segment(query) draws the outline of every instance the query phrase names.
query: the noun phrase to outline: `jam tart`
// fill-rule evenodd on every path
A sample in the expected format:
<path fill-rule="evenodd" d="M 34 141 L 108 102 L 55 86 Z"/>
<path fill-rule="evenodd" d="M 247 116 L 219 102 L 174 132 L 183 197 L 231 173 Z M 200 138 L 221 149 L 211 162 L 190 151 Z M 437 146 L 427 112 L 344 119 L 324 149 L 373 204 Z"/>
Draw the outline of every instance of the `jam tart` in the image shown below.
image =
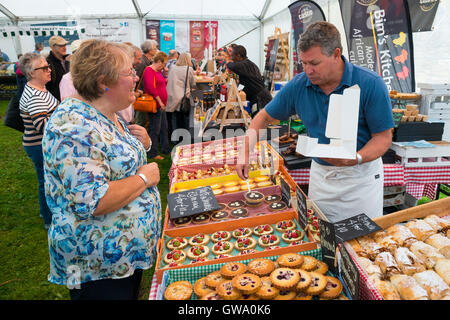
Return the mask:
<path fill-rule="evenodd" d="M 297 293 L 294 299 L 295 300 L 312 300 L 313 296 L 311 295 L 307 295 L 305 292 L 301 291 L 297 291 Z"/>
<path fill-rule="evenodd" d="M 325 291 L 328 282 L 326 276 L 323 275 L 318 273 L 312 272 L 310 272 L 311 280 L 310 286 L 305 289 L 304 290 L 305 293 L 309 295 L 319 295 L 323 292 Z"/>
<path fill-rule="evenodd" d="M 298 268 L 302 265 L 304 260 L 304 256 L 296 253 L 287 253 L 279 256 L 276 261 L 280 267 L 291 268 Z"/>
<path fill-rule="evenodd" d="M 217 256 L 218 255 L 227 254 L 233 251 L 233 245 L 231 242 L 227 241 L 219 241 L 215 243 L 214 243 L 212 247 L 211 248 L 212 253 Z"/>
<path fill-rule="evenodd" d="M 306 271 L 311 271 L 315 269 L 319 260 L 311 256 L 306 256 L 308 255 L 304 256 L 304 260 L 300 268 Z"/>
<path fill-rule="evenodd" d="M 224 280 L 217 285 L 216 290 L 220 297 L 225 300 L 236 300 L 241 298 L 242 294 L 238 289 L 233 286 L 231 278 L 227 280 Z"/>
<path fill-rule="evenodd" d="M 188 241 L 183 237 L 176 237 L 171 239 L 166 243 L 166 247 L 170 250 L 178 249 L 182 249 L 184 248 L 188 245 Z"/>
<path fill-rule="evenodd" d="M 184 250 L 175 249 L 166 254 L 164 258 L 164 262 L 167 264 L 175 263 L 180 264 L 184 262 L 187 256 Z"/>
<path fill-rule="evenodd" d="M 342 284 L 339 279 L 335 278 L 336 277 L 325 276 L 326 278 L 327 283 L 325 289 L 319 296 L 320 298 L 327 299 L 334 299 L 340 296 L 342 292 L 343 287 Z"/>
<path fill-rule="evenodd" d="M 193 290 L 191 283 L 187 281 L 176 281 L 168 286 L 165 291 L 164 296 L 165 300 L 190 300 Z"/>
<path fill-rule="evenodd" d="M 187 251 L 187 256 L 191 259 L 196 259 L 203 258 L 207 256 L 208 256 L 210 250 L 209 247 L 208 247 L 204 245 L 197 245 L 190 247 Z"/>
<path fill-rule="evenodd" d="M 270 275 L 270 279 L 274 286 L 281 290 L 289 290 L 295 288 L 300 278 L 298 272 L 293 269 L 287 268 L 276 268 Z"/>
<path fill-rule="evenodd" d="M 257 292 L 255 294 L 262 299 L 269 300 L 270 300 L 278 296 L 280 290 L 274 286 L 273 285 L 271 281 L 269 276 L 267 276 L 261 278 L 261 285 Z"/>
<path fill-rule="evenodd" d="M 201 298 L 205 296 L 210 293 L 214 292 L 214 289 L 211 288 L 206 285 L 206 277 L 202 277 L 195 282 L 193 287 L 194 293 L 198 296 L 196 297 Z"/>
<path fill-rule="evenodd" d="M 225 279 L 222 275 L 220 271 L 216 271 L 209 274 L 205 277 L 205 284 L 209 287 L 213 289 L 215 289 L 218 284 Z"/>
<path fill-rule="evenodd" d="M 188 242 L 192 246 L 202 245 L 206 245 L 209 241 L 210 240 L 210 236 L 207 234 L 202 233 L 198 233 L 190 238 Z"/>
<path fill-rule="evenodd" d="M 259 288 L 261 284 L 261 280 L 260 277 L 254 274 L 248 273 L 244 273 L 234 277 L 232 280 L 232 285 L 243 293 L 249 295 L 255 293 Z"/>
<path fill-rule="evenodd" d="M 238 262 L 229 262 L 222 266 L 220 270 L 220 274 L 224 277 L 229 279 L 233 278 L 233 277 L 246 272 L 248 268 L 245 264 Z"/>
<path fill-rule="evenodd" d="M 247 238 L 238 238 L 236 241 L 234 245 L 236 249 L 242 251 L 242 250 L 253 249 L 256 245 L 257 244 L 256 240 L 250 237 L 245 237 Z"/>
<path fill-rule="evenodd" d="M 267 224 L 262 224 L 264 225 L 260 225 L 254 228 L 253 229 L 253 233 L 258 236 L 266 235 L 268 234 L 272 234 L 274 231 L 273 227 L 271 225 Z"/>
<path fill-rule="evenodd" d="M 286 290 L 280 290 L 279 294 L 272 300 L 294 300 L 296 296 L 296 291 Z"/>
<path fill-rule="evenodd" d="M 325 262 L 318 260 L 315 269 L 312 270 L 312 272 L 316 272 L 325 275 L 328 271 L 328 266 Z"/>
<path fill-rule="evenodd" d="M 312 281 L 312 279 L 309 273 L 310 272 L 305 271 L 301 269 L 297 269 L 295 270 L 299 273 L 300 279 L 296 287 L 297 292 L 298 291 L 303 290 L 309 287 Z"/>
<path fill-rule="evenodd" d="M 280 243 L 280 239 L 278 235 L 270 234 L 265 234 L 267 235 L 263 235 L 258 238 L 258 245 L 262 247 L 267 247 L 274 246 Z"/>
<path fill-rule="evenodd" d="M 228 231 L 215 231 L 211 236 L 211 241 L 215 242 L 222 241 L 226 241 L 230 239 L 231 237 L 231 233 Z"/>
<path fill-rule="evenodd" d="M 241 227 L 236 229 L 231 233 L 233 237 L 237 239 L 240 238 L 250 237 L 252 234 L 252 230 L 249 228 L 245 227 Z"/>
<path fill-rule="evenodd" d="M 292 230 L 296 228 L 296 225 L 294 221 L 292 220 L 282 220 L 284 221 L 280 221 L 275 225 L 275 229 L 280 232 L 283 232 L 288 230 Z"/>
<path fill-rule="evenodd" d="M 292 230 L 288 230 L 282 233 L 281 237 L 283 240 L 284 241 L 288 243 L 302 240 L 305 234 L 304 231 L 298 229 L 294 229 Z"/>
<path fill-rule="evenodd" d="M 275 263 L 272 261 L 268 259 L 259 258 L 253 260 L 248 263 L 248 271 L 261 277 L 268 276 L 275 268 Z"/>

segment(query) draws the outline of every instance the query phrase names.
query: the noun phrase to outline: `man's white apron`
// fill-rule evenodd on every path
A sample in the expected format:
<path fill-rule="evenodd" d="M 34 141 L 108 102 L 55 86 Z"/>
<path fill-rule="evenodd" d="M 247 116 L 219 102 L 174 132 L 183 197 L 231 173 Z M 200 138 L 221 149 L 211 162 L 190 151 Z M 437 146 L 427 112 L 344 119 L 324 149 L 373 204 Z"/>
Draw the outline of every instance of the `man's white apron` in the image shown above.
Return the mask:
<path fill-rule="evenodd" d="M 345 167 L 327 166 L 321 165 L 312 160 L 311 164 L 310 177 L 308 196 L 323 212 L 330 222 L 336 222 L 361 213 L 364 213 L 372 219 L 383 215 L 383 180 L 384 182 L 382 158 L 359 165 Z"/>

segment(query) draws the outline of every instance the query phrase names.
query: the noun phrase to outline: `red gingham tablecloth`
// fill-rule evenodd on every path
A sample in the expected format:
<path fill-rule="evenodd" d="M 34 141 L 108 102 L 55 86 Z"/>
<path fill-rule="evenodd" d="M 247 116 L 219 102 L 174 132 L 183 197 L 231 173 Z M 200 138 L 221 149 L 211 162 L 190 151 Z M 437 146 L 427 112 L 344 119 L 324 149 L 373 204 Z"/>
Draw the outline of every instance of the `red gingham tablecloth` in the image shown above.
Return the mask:
<path fill-rule="evenodd" d="M 408 167 L 404 168 L 401 164 L 384 164 L 384 186 L 406 185 L 406 191 L 417 199 L 420 199 L 423 195 L 433 200 L 437 189 L 437 184 L 442 183 L 450 183 L 450 166 L 428 167 Z M 309 168 L 303 169 L 287 170 L 295 182 L 301 184 L 309 184 Z"/>
<path fill-rule="evenodd" d="M 149 300 L 156 300 L 156 298 L 158 287 L 157 278 L 156 274 L 155 274 L 152 279 L 152 281 L 149 294 Z"/>

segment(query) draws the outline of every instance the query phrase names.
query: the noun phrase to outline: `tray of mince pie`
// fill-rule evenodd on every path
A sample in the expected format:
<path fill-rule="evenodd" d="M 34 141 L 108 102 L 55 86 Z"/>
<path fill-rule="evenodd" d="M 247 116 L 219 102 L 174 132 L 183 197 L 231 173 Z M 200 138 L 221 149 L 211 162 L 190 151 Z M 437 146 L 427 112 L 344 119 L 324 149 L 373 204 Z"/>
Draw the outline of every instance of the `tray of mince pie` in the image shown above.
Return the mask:
<path fill-rule="evenodd" d="M 308 242 L 308 238 L 295 219 L 288 219 L 286 220 L 280 220 L 271 224 L 262 224 L 250 227 L 241 227 L 231 230 L 218 230 L 211 233 L 204 233 L 200 232 L 187 236 L 178 236 L 172 237 L 164 235 L 163 240 L 164 242 L 160 254 L 161 257 L 159 265 L 159 269 L 176 267 L 184 265 L 188 265 L 220 259 L 244 255 L 291 246 L 303 244 Z"/>
<path fill-rule="evenodd" d="M 243 191 L 215 196 L 220 206 L 219 210 L 197 214 L 192 216 L 181 217 L 176 219 L 169 219 L 167 229 L 173 229 L 183 227 L 191 227 L 211 223 L 221 222 L 231 220 L 258 216 L 286 211 L 292 211 L 281 198 L 281 190 L 279 186 L 272 186 L 248 191 Z"/>

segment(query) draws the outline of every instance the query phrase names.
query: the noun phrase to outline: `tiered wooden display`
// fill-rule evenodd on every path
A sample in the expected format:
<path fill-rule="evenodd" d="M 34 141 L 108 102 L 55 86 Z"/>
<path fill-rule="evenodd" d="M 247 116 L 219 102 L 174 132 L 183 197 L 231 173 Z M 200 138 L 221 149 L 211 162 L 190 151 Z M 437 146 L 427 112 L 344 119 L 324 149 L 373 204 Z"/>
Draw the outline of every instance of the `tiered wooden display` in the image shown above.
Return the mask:
<path fill-rule="evenodd" d="M 219 132 L 222 132 L 224 126 L 235 124 L 243 124 L 247 129 L 250 124 L 251 118 L 248 114 L 244 109 L 244 104 L 239 93 L 235 80 L 231 79 L 230 83 L 227 89 L 228 93 L 228 98 L 226 102 L 222 102 L 217 106 L 215 111 L 211 117 L 204 126 L 206 128 L 210 122 L 214 120 L 216 123 L 220 124 Z"/>

